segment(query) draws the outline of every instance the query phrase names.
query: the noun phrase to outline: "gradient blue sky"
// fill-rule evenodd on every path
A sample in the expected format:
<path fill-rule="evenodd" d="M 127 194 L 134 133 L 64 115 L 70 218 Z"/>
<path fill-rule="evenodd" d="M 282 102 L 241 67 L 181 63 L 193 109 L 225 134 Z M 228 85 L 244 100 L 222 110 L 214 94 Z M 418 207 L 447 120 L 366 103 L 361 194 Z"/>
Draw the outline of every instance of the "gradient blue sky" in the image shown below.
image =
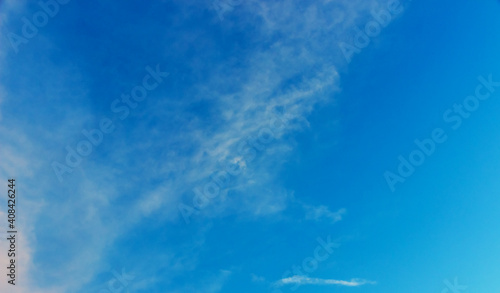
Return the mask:
<path fill-rule="evenodd" d="M 494 292 L 500 288 L 500 232 L 500 183 L 498 179 L 500 156 L 500 87 L 454 130 L 442 115 L 474 93 L 480 76 L 500 81 L 499 1 L 401 1 L 401 13 L 392 16 L 392 22 L 348 63 L 338 44 L 353 44 L 357 30 L 372 20 L 371 11 L 385 11 L 389 0 L 261 1 L 220 1 L 227 11 L 217 11 L 218 2 L 185 0 L 139 1 L 68 1 L 27 43 L 11 46 L 12 34 L 22 35 L 23 17 L 31 20 L 40 7 L 36 1 L 0 0 L 0 182 L 16 177 L 19 193 L 20 265 L 16 289 L 1 281 L 1 292 L 105 292 L 116 271 L 135 276 L 121 292 L 304 292 L 452 292 L 445 280 L 468 287 L 460 292 Z M 73 148 L 85 138 L 81 131 L 97 128 L 103 118 L 111 119 L 115 128 L 71 173 L 59 180 L 53 169 L 54 162 L 64 163 L 68 146 Z M 448 136 L 403 183 L 397 183 L 392 192 L 383 175 L 387 171 L 397 173 L 400 155 L 407 158 L 417 147 L 413 141 L 427 139 L 437 127 Z M 178 207 L 193 207 L 194 190 L 212 182 L 211 175 L 233 162 L 243 170 L 213 199 L 185 221 Z M 141 83 L 150 66 L 170 74 L 123 120 L 111 110 L 113 102 Z M 258 135 L 276 116 L 286 120 L 286 124 L 273 132 L 273 140 L 252 155 L 241 155 L 241 144 Z M 337 242 L 333 252 L 309 272 L 285 273 L 315 254 L 319 238 Z M 6 204 L 2 204 L 0 214 L 1 228 L 6 224 Z M 0 252 L 2 267 L 9 260 Z M 0 241 L 2 251 L 6 250 L 6 241 Z"/>

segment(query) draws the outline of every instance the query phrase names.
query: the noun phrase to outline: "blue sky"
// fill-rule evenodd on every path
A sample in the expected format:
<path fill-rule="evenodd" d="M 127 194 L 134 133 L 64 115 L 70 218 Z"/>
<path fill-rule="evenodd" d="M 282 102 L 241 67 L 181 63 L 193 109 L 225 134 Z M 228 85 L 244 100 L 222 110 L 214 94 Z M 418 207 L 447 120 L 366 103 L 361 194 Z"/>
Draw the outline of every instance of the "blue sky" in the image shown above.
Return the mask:
<path fill-rule="evenodd" d="M 14 287 L 1 280 L 1 292 L 275 292 L 492 292 L 499 289 L 500 236 L 498 163 L 500 159 L 500 67 L 498 34 L 500 5 L 497 1 L 396 1 L 390 0 L 260 1 L 124 1 L 44 1 L 47 13 L 37 1 L 0 1 L 0 177 L 6 188 L 7 178 L 16 178 L 18 191 L 19 251 L 18 284 Z M 358 36 L 372 24 L 381 29 L 364 39 L 370 42 L 360 49 Z M 1 228 L 7 223 L 6 204 L 0 210 Z M 342 52 L 343 46 L 358 46 L 354 52 Z M 0 254 L 2 265 L 9 261 L 4 252 Z M 421 150 L 415 140 L 428 143 Z M 7 242 L 3 239 L 0 246 L 6 252 Z M 388 19 L 382 26 L 373 21 Z"/>

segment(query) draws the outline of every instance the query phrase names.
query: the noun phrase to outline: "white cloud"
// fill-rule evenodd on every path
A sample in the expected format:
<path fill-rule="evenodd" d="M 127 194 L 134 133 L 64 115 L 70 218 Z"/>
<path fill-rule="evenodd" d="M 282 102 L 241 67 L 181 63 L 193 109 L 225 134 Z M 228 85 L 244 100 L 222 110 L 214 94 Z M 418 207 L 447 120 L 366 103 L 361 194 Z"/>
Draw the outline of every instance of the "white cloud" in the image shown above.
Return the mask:
<path fill-rule="evenodd" d="M 334 223 L 342 220 L 342 216 L 346 213 L 346 209 L 344 208 L 338 210 L 338 211 L 334 212 L 330 211 L 328 207 L 324 205 L 316 206 L 305 205 L 304 208 L 306 212 L 306 219 L 318 221 L 326 219 Z"/>
<path fill-rule="evenodd" d="M 251 278 L 252 282 L 261 283 L 261 282 L 265 282 L 265 278 L 252 273 L 251 276 Z"/>
<path fill-rule="evenodd" d="M 293 141 L 281 139 L 286 135 L 307 129 L 308 125 L 307 116 L 319 105 L 334 101 L 333 95 L 338 89 L 339 81 L 337 61 L 344 59 L 336 44 L 340 40 L 350 37 L 352 26 L 357 23 L 364 23 L 363 16 L 367 16 L 377 1 L 343 1 L 307 3 L 300 1 L 282 1 L 274 2 L 258 1 L 239 6 L 238 10 L 230 13 L 244 12 L 240 23 L 225 21 L 219 25 L 246 26 L 255 23 L 256 16 L 261 20 L 256 27 L 255 43 L 267 43 L 248 54 L 242 62 L 248 65 L 234 73 L 230 62 L 215 65 L 208 80 L 192 86 L 193 95 L 185 103 L 159 100 L 147 109 L 148 116 L 132 131 L 131 136 L 154 149 L 165 149 L 160 156 L 155 158 L 157 168 L 151 168 L 151 176 L 172 179 L 158 190 L 169 196 L 168 204 L 181 200 L 191 206 L 193 195 L 192 188 L 205 184 L 213 172 L 220 170 L 219 162 L 230 161 L 241 156 L 237 150 L 238 143 L 253 135 L 270 120 L 273 109 L 283 108 L 291 123 L 254 163 L 242 162 L 246 168 L 244 174 L 235 179 L 235 188 L 226 191 L 238 193 L 231 202 L 216 202 L 219 207 L 215 212 L 203 212 L 202 216 L 216 217 L 226 215 L 226 210 L 236 214 L 249 212 L 259 215 L 278 213 L 286 209 L 287 202 L 282 200 L 281 187 L 273 183 L 280 167 L 294 149 Z M 212 121 L 203 121 L 197 117 L 185 122 L 185 107 L 202 101 L 210 101 L 214 111 L 221 114 Z M 327 209 L 321 208 L 308 214 L 311 219 L 327 218 L 334 222 L 341 219 L 343 211 L 331 212 Z M 157 135 L 165 132 L 164 125 L 185 124 L 178 135 L 158 140 Z M 179 147 L 192 149 L 190 156 L 183 156 Z M 267 196 L 256 196 L 254 191 L 259 188 L 266 191 Z M 158 199 L 159 205 L 151 205 L 152 211 L 166 208 Z M 298 79 L 293 86 L 284 86 L 290 79 Z M 263 210 L 268 201 L 274 202 L 269 209 Z M 151 129 L 151 121 L 155 121 L 156 128 Z M 287 36 L 275 41 L 277 35 Z M 144 138 L 144 133 L 153 133 L 148 137 Z M 180 194 L 188 195 L 183 199 Z M 171 192 L 166 192 L 167 185 Z M 303 10 L 307 6 L 305 15 Z M 123 154 L 116 155 L 122 158 Z"/>
<path fill-rule="evenodd" d="M 336 285 L 341 286 L 356 287 L 361 286 L 367 284 L 374 284 L 376 283 L 371 281 L 360 279 L 352 279 L 348 281 L 343 280 L 329 279 L 310 278 L 305 276 L 300 276 L 296 275 L 291 277 L 282 279 L 276 282 L 275 285 L 280 286 L 295 284 L 302 285 Z"/>
<path fill-rule="evenodd" d="M 117 132 L 105 142 L 113 151 L 108 154 L 110 161 L 98 162 L 90 158 L 70 175 L 64 186 L 58 184 L 50 168 L 50 160 L 64 158 L 64 145 L 76 142 L 84 125 L 93 119 L 92 110 L 81 105 L 88 100 L 84 81 L 78 68 L 44 63 L 40 68 L 34 68 L 28 61 L 18 65 L 33 73 L 35 81 L 44 76 L 43 91 L 30 85 L 28 76 L 23 76 L 22 93 L 28 95 L 15 98 L 29 110 L 31 101 L 46 99 L 52 108 L 50 114 L 61 120 L 51 129 L 44 128 L 42 111 L 37 111 L 36 123 L 6 123 L 0 129 L 2 147 L 0 153 L 5 163 L 0 170 L 1 180 L 12 174 L 21 174 L 30 179 L 22 183 L 27 203 L 37 207 L 32 213 L 24 213 L 27 222 L 25 231 L 43 231 L 44 227 L 58 227 L 50 236 L 58 236 L 51 245 L 71 252 L 67 261 L 59 266 L 47 266 L 42 257 L 33 260 L 32 254 L 41 251 L 44 247 L 32 237 L 26 237 L 27 241 L 21 245 L 25 261 L 23 274 L 26 278 L 49 275 L 61 285 L 47 289 L 49 293 L 75 291 L 91 281 L 106 260 L 104 253 L 117 238 L 126 234 L 145 217 L 159 210 L 166 220 L 174 221 L 178 212 L 175 208 L 185 192 L 209 177 L 210 173 L 219 169 L 219 160 L 238 160 L 247 170 L 245 175 L 238 178 L 230 191 L 244 196 L 230 198 L 205 214 L 211 217 L 223 216 L 229 213 L 245 213 L 256 216 L 275 214 L 286 209 L 289 196 L 274 180 L 280 165 L 293 148 L 293 142 L 281 140 L 266 149 L 267 153 L 251 164 L 242 161 L 236 149 L 239 141 L 253 134 L 268 121 L 274 108 L 283 107 L 292 122 L 282 135 L 304 129 L 308 124 L 307 117 L 318 104 L 332 101 L 331 94 L 338 90 L 338 72 L 334 62 L 325 62 L 325 52 L 337 59 L 334 43 L 345 34 L 344 29 L 356 22 L 360 14 L 371 6 L 370 1 L 337 1 L 333 4 L 343 9 L 323 9 L 322 3 L 310 4 L 305 14 L 301 12 L 302 1 L 260 2 L 240 7 L 262 18 L 264 24 L 256 28 L 261 34 L 254 43 L 266 44 L 242 61 L 248 64 L 239 75 L 230 73 L 230 64 L 221 64 L 212 70 L 210 80 L 193 85 L 194 99 L 201 100 L 207 97 L 214 102 L 214 111 L 222 113 L 220 119 L 207 132 L 203 121 L 196 116 L 190 121 L 184 117 L 186 104 L 176 101 L 152 100 L 146 117 L 121 137 Z M 156 187 L 143 188 L 135 194 L 129 206 L 114 206 L 133 183 L 127 172 L 136 170 L 144 177 L 164 180 Z M 127 137 L 132 141 L 143 141 L 141 148 L 162 150 L 160 155 L 141 158 L 141 166 L 133 162 L 138 146 L 128 144 Z M 309 217 L 316 220 L 324 218 L 336 221 L 341 219 L 343 212 L 332 212 L 326 207 L 310 208 Z M 211 282 L 207 280 L 208 292 L 218 292 L 229 276 L 228 271 L 221 271 Z M 169 127 L 171 121 L 180 121 L 182 126 L 176 135 L 169 129 L 152 127 L 154 119 Z M 2 107 L 9 102 L 8 86 L 0 84 L 7 90 L 0 92 Z M 238 84 L 238 90 L 229 93 L 221 90 L 224 84 Z M 0 60 L 10 48 L 8 42 L 0 42 Z M 32 286 L 18 292 L 44 292 L 34 284 L 26 282 Z M 291 87 L 283 87 L 284 83 L 298 76 L 302 78 Z M 11 0 L 3 3 L 1 16 L 7 15 L 6 3 L 20 3 Z M 295 279 L 283 281 L 316 282 L 320 279 Z M 279 41 L 271 41 L 277 35 L 289 36 Z M 1 74 L 10 74 L 9 69 L 1 65 Z M 247 25 L 249 20 L 242 20 L 242 25 Z M 186 155 L 185 149 L 195 149 Z M 359 284 L 351 280 L 345 284 Z M 39 47 L 41 57 L 45 51 Z M 63 103 L 75 104 L 74 108 Z M 328 283 L 336 280 L 322 280 Z"/>

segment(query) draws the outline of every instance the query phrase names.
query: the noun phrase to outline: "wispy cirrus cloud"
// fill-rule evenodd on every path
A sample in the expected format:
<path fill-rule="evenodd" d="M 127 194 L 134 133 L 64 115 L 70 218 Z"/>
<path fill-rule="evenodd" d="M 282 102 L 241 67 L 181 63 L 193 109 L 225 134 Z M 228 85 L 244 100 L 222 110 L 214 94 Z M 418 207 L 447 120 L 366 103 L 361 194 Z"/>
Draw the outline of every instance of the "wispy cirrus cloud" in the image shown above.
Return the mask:
<path fill-rule="evenodd" d="M 64 47 L 74 36 L 74 30 L 64 33 L 64 27 L 90 27 L 98 32 L 102 28 L 91 19 L 104 19 L 124 24 L 113 19 L 136 11 L 120 11 L 120 15 L 111 13 L 117 7 L 100 6 L 89 11 L 79 10 L 81 3 L 71 2 L 37 39 L 27 45 L 17 58 L 13 58 L 0 68 L 0 105 L 4 118 L 0 127 L 1 156 L 4 163 L 0 170 L 2 180 L 12 174 L 21 174 L 27 201 L 35 207 L 29 215 L 25 212 L 27 225 L 34 231 L 24 252 L 28 261 L 26 277 L 33 279 L 26 291 L 77 292 L 95 284 L 111 253 L 109 248 L 140 225 L 146 226 L 152 216 L 159 217 L 162 224 L 179 221 L 177 203 L 192 197 L 192 188 L 210 177 L 221 161 L 233 159 L 237 152 L 238 142 L 251 136 L 267 121 L 274 109 L 283 109 L 290 118 L 290 124 L 278 138 L 252 165 L 247 164 L 244 175 L 237 179 L 217 203 L 204 214 L 209 219 L 235 214 L 246 214 L 256 218 L 280 213 L 286 209 L 291 200 L 289 194 L 275 179 L 294 147 L 293 135 L 308 128 L 308 117 L 318 105 L 334 101 L 333 95 L 339 88 L 339 77 L 335 60 L 341 58 L 341 52 L 332 51 L 337 41 L 348 34 L 345 29 L 356 22 L 377 1 L 322 1 L 307 3 L 300 1 L 255 1 L 234 12 L 242 14 L 239 22 L 226 21 L 218 24 L 225 33 L 248 31 L 248 26 L 253 28 L 247 43 L 238 44 L 227 53 L 230 58 L 219 60 L 220 47 L 204 47 L 215 42 L 206 35 L 206 23 L 197 30 L 182 26 L 192 15 L 175 14 L 174 26 L 185 30 L 169 30 L 167 40 L 162 34 L 144 37 L 146 26 L 138 32 L 123 26 L 106 26 L 102 37 L 82 35 L 82 39 L 93 47 L 91 56 L 84 55 L 86 48 Z M 148 56 L 156 62 L 174 63 L 176 58 L 189 65 L 188 84 L 176 91 L 171 87 L 152 96 L 134 111 L 130 124 L 125 124 L 74 172 L 66 185 L 60 186 L 50 168 L 50 160 L 63 158 L 65 145 L 78 142 L 83 128 L 94 127 L 95 120 L 108 112 L 109 101 L 141 76 L 118 70 L 122 64 L 141 63 L 138 70 L 149 63 L 136 56 Z M 197 259 L 181 264 L 151 264 L 139 258 L 136 266 L 149 268 L 148 272 L 157 280 L 168 282 L 172 271 L 195 270 Z M 308 207 L 307 216 L 313 220 L 327 219 L 334 222 L 341 219 L 343 212 L 332 212 L 326 206 Z M 99 43 L 111 39 L 118 42 L 121 33 L 126 36 L 126 44 L 134 38 L 133 52 L 126 46 L 109 47 Z M 223 272 L 211 288 L 216 292 L 229 275 Z M 168 21 L 162 26 L 166 16 L 160 15 L 153 25 L 168 31 Z M 173 255 L 183 254 L 182 249 L 166 245 L 162 249 Z M 23 3 L 16 6 L 16 16 L 30 13 Z M 189 58 L 184 56 L 188 46 L 201 54 Z M 1 42 L 0 55 L 11 54 L 7 43 Z M 101 13 L 107 17 L 85 17 L 85 12 L 94 15 Z M 155 51 L 149 46 L 156 43 L 162 50 Z M 112 59 L 115 53 L 125 59 Z M 202 55 L 204 49 L 214 55 Z M 69 57 L 61 53 L 72 51 Z M 134 19 L 142 19 L 138 12 Z"/>
<path fill-rule="evenodd" d="M 348 281 L 343 280 L 329 279 L 310 278 L 305 276 L 301 276 L 295 275 L 295 276 L 284 278 L 274 283 L 278 286 L 291 285 L 299 284 L 297 285 L 336 285 L 341 286 L 356 287 L 361 286 L 367 284 L 375 284 L 375 282 L 362 279 L 352 279 Z"/>
<path fill-rule="evenodd" d="M 314 206 L 309 205 L 305 205 L 304 208 L 306 212 L 306 219 L 314 220 L 318 221 L 319 220 L 327 220 L 332 222 L 333 223 L 340 221 L 343 219 L 343 215 L 348 211 L 344 208 L 339 209 L 338 211 L 332 212 L 328 207 L 324 205 Z"/>

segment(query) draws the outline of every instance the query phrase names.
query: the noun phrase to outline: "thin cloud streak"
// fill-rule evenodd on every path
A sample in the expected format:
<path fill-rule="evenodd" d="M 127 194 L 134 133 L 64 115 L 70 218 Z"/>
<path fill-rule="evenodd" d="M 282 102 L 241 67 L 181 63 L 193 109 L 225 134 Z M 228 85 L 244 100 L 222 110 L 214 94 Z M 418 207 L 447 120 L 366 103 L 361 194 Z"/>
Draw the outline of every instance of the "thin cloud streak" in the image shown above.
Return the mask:
<path fill-rule="evenodd" d="M 280 286 L 290 285 L 294 284 L 305 285 L 335 285 L 352 287 L 356 287 L 361 286 L 367 284 L 375 284 L 375 282 L 362 279 L 351 279 L 350 281 L 331 279 L 327 279 L 311 278 L 304 276 L 296 276 L 298 275 L 282 279 L 276 282 L 275 285 Z"/>

